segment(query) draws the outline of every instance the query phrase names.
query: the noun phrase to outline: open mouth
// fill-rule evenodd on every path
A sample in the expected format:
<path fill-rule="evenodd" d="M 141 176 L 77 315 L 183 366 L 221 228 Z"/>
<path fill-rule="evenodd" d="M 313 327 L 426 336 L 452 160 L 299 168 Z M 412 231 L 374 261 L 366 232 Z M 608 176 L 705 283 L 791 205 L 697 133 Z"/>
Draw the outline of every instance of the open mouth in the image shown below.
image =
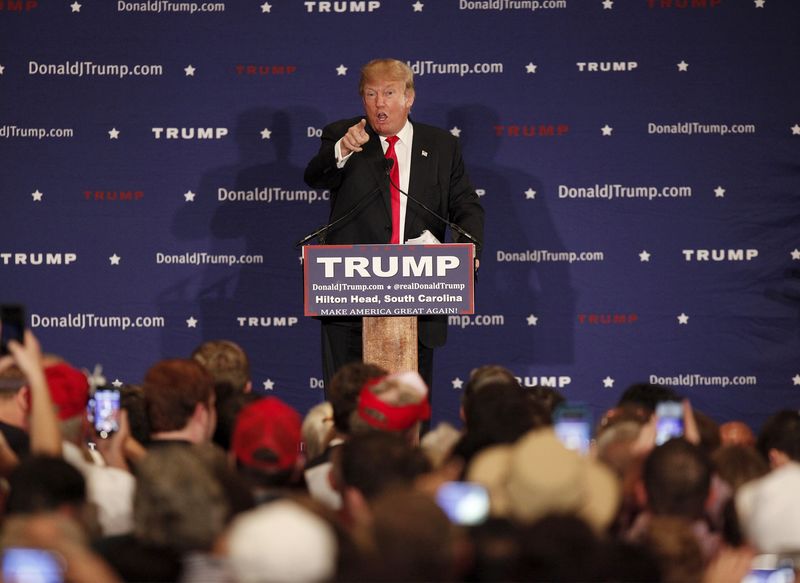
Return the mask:
<path fill-rule="evenodd" d="M 388 115 L 386 113 L 380 112 L 382 113 L 378 113 L 376 117 L 379 122 L 384 122 L 388 119 Z"/>

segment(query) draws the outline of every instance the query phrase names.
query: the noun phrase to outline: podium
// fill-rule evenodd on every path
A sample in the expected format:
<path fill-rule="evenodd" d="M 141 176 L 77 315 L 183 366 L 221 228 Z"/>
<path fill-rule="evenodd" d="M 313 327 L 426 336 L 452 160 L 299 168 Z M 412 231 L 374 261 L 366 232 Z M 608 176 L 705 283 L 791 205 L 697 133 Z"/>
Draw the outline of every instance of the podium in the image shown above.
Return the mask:
<path fill-rule="evenodd" d="M 392 372 L 416 370 L 418 358 L 417 331 L 419 315 L 462 315 L 474 313 L 474 248 L 473 244 L 387 245 L 320 245 L 303 247 L 304 291 L 304 315 L 311 317 L 363 317 L 363 361 L 377 364 Z"/>

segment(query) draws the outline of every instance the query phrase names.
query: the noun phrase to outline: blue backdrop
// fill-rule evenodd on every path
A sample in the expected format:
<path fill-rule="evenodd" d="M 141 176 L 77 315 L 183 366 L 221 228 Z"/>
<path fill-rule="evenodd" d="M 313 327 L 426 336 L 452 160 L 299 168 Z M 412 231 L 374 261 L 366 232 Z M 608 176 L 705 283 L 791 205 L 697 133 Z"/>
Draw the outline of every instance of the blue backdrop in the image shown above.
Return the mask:
<path fill-rule="evenodd" d="M 486 242 L 473 318 L 451 318 L 449 344 L 436 355 L 434 418 L 455 421 L 461 384 L 474 366 L 495 362 L 512 368 L 526 386 L 549 385 L 600 410 L 614 403 L 623 389 L 636 380 L 671 383 L 719 421 L 740 417 L 756 427 L 776 408 L 800 405 L 800 81 L 800 3 L 791 0 L 289 1 L 232 0 L 217 3 L 131 2 L 104 0 L 0 0 L 0 301 L 25 303 L 30 324 L 46 347 L 82 367 L 102 363 L 109 379 L 138 383 L 149 365 L 162 357 L 185 356 L 203 340 L 224 337 L 241 343 L 252 357 L 254 384 L 304 411 L 322 398 L 318 322 L 302 316 L 300 253 L 292 243 L 327 220 L 327 192 L 309 190 L 301 178 L 326 123 L 361 112 L 357 89 L 359 67 L 372 57 L 393 56 L 408 61 L 418 75 L 413 119 L 447 128 L 460 137 L 471 178 L 487 211 Z"/>

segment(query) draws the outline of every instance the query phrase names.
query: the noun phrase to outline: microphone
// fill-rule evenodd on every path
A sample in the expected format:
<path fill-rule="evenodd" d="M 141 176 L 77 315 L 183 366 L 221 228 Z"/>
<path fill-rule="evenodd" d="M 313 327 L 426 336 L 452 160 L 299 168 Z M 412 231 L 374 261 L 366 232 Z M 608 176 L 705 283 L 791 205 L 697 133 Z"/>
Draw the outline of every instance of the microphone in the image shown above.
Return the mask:
<path fill-rule="evenodd" d="M 300 247 L 304 245 L 315 238 L 320 237 L 320 242 L 324 244 L 325 237 L 328 231 L 349 217 L 377 192 L 381 189 L 380 184 L 371 191 L 339 218 L 321 227 L 310 234 L 304 237 L 295 244 L 295 247 Z M 393 160 L 384 158 L 384 174 L 388 177 L 394 162 Z"/>
<path fill-rule="evenodd" d="M 399 188 L 400 187 L 391 180 L 391 170 L 394 165 L 394 159 L 387 159 L 387 174 L 389 177 L 390 184 L 409 199 L 424 209 L 443 223 L 450 227 L 454 231 L 472 242 L 478 249 L 482 249 L 482 243 L 456 223 L 452 222 L 438 214 L 416 198 Z"/>

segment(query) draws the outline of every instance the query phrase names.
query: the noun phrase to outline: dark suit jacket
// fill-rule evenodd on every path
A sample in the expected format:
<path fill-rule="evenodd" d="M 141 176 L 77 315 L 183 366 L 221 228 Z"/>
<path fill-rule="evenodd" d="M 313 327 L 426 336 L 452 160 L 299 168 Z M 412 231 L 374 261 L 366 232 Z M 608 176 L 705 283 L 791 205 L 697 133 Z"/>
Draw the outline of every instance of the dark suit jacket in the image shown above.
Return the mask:
<path fill-rule="evenodd" d="M 305 180 L 310 187 L 330 189 L 331 195 L 331 222 L 342 216 L 368 196 L 356 213 L 330 231 L 326 239 L 327 244 L 387 244 L 391 237 L 391 208 L 389 182 L 386 175 L 384 155 L 377 135 L 368 124 L 366 130 L 370 137 L 362 152 L 353 154 L 342 169 L 337 168 L 334 151 L 335 144 L 362 116 L 332 123 L 323 129 L 321 149 L 306 167 Z M 409 193 L 434 211 L 459 225 L 479 240 L 483 240 L 484 211 L 466 173 L 458 140 L 444 130 L 412 121 L 414 130 L 412 148 Z M 409 198 L 407 205 L 405 224 L 405 239 L 418 237 L 425 229 L 444 242 L 446 226 Z M 446 338 L 446 317 L 419 317 L 419 337 L 423 345 L 433 347 L 443 345 Z"/>

